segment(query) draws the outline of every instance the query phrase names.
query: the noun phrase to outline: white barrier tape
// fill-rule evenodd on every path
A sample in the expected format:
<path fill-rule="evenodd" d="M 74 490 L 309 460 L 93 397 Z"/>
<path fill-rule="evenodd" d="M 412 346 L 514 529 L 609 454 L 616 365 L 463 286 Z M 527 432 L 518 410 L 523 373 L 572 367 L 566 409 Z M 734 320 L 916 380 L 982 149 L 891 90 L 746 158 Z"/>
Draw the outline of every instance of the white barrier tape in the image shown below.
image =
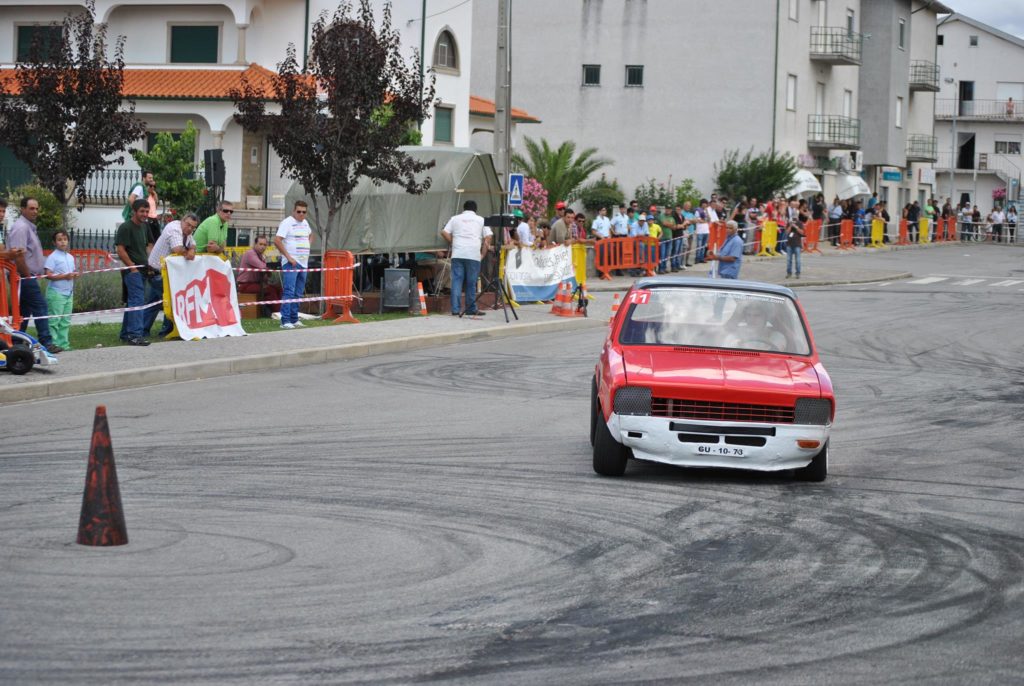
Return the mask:
<path fill-rule="evenodd" d="M 325 296 L 309 297 L 281 300 L 273 300 L 239 303 L 239 307 L 247 307 L 260 305 L 279 304 L 309 302 L 343 300 L 362 300 L 361 296 L 349 295 L 347 296 Z"/>
<path fill-rule="evenodd" d="M 126 266 L 122 266 L 118 267 L 114 267 L 94 270 L 78 271 L 74 272 L 79 276 L 75 277 L 78 278 L 86 274 L 100 273 L 105 272 L 122 271 L 134 268 L 134 266 L 130 267 Z M 45 279 L 48 277 L 44 274 L 25 277 L 20 277 L 23 279 Z"/>
<path fill-rule="evenodd" d="M 51 319 L 63 317 L 71 317 L 87 315 L 108 314 L 113 314 L 121 312 L 135 311 L 144 310 L 158 305 L 162 306 L 163 303 L 161 299 L 145 305 L 94 311 L 78 312 L 62 315 L 50 315 L 34 317 L 27 316 L 23 316 L 22 320 L 34 320 Z"/>
<path fill-rule="evenodd" d="M 287 271 L 304 272 L 316 272 L 337 271 L 352 270 L 361 266 L 357 264 L 356 265 L 344 267 L 318 268 L 314 268 L 292 269 Z M 278 268 L 243 268 L 239 267 L 232 269 L 237 272 L 265 272 L 280 273 L 285 270 Z"/>

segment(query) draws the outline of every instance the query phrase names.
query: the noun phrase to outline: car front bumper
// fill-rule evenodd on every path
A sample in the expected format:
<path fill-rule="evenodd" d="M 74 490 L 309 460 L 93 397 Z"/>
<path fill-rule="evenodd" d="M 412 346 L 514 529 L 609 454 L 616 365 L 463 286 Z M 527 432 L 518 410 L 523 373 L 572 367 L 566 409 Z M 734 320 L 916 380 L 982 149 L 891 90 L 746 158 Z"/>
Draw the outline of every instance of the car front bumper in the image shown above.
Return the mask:
<path fill-rule="evenodd" d="M 679 466 L 729 468 L 763 471 L 777 471 L 805 467 L 824 446 L 829 437 L 830 426 L 815 425 L 767 424 L 689 420 L 644 416 L 617 415 L 613 413 L 607 424 L 611 435 L 624 445 L 631 448 L 635 458 Z M 800 447 L 797 441 L 817 441 L 817 446 L 806 448 Z M 764 445 L 749 445 L 762 441 Z M 763 435 L 750 434 L 752 430 Z"/>

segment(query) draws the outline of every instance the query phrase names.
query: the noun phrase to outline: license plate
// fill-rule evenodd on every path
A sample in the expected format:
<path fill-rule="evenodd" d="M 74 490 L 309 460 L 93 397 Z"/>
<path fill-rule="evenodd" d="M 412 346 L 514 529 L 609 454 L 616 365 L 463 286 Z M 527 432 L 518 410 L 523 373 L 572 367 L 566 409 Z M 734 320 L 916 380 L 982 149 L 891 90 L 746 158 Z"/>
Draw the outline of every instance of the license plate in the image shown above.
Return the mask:
<path fill-rule="evenodd" d="M 718 445 L 698 445 L 697 450 L 699 454 L 706 454 L 719 456 L 736 457 L 744 457 L 744 449 L 735 447 Z"/>

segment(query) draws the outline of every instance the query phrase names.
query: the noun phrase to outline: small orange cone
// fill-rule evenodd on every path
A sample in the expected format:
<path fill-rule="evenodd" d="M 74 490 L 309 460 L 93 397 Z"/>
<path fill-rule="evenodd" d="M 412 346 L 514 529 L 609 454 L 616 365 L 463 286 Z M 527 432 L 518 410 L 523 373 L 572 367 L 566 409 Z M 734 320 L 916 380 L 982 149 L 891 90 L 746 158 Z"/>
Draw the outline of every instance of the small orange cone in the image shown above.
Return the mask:
<path fill-rule="evenodd" d="M 609 320 L 609 324 L 613 322 L 618 311 L 620 306 L 620 297 L 618 293 L 613 294 L 613 301 L 611 307 L 611 315 Z"/>
<path fill-rule="evenodd" d="M 423 285 L 421 281 L 417 282 L 418 286 L 418 291 L 421 310 L 420 311 L 420 316 L 427 316 L 428 312 L 427 307 Z"/>
<path fill-rule="evenodd" d="M 563 317 L 574 317 L 574 309 L 572 303 L 572 290 L 570 284 L 566 284 L 562 291 L 560 301 L 560 308 L 556 315 Z"/>
<path fill-rule="evenodd" d="M 126 545 L 128 541 L 105 406 L 99 405 L 96 409 L 77 540 L 77 544 L 93 546 L 109 546 Z"/>
<path fill-rule="evenodd" d="M 564 290 L 567 284 L 560 282 L 557 290 L 555 299 L 554 299 L 550 313 L 556 315 L 560 315 L 561 310 Z"/>

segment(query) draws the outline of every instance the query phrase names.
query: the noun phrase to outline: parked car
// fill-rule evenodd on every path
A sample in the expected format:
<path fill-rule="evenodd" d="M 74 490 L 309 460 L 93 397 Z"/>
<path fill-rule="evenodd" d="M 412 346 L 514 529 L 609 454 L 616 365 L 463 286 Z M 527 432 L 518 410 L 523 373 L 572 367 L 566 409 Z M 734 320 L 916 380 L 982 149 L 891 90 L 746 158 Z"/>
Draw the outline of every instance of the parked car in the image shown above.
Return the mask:
<path fill-rule="evenodd" d="M 659 277 L 639 280 L 626 295 L 612 322 L 592 379 L 591 432 L 594 471 L 605 476 L 622 476 L 630 458 L 688 467 L 732 468 L 770 472 L 788 470 L 799 480 L 822 481 L 827 477 L 830 429 L 836 412 L 832 383 L 819 359 L 804 311 L 791 289 L 769 284 L 722 279 Z"/>

